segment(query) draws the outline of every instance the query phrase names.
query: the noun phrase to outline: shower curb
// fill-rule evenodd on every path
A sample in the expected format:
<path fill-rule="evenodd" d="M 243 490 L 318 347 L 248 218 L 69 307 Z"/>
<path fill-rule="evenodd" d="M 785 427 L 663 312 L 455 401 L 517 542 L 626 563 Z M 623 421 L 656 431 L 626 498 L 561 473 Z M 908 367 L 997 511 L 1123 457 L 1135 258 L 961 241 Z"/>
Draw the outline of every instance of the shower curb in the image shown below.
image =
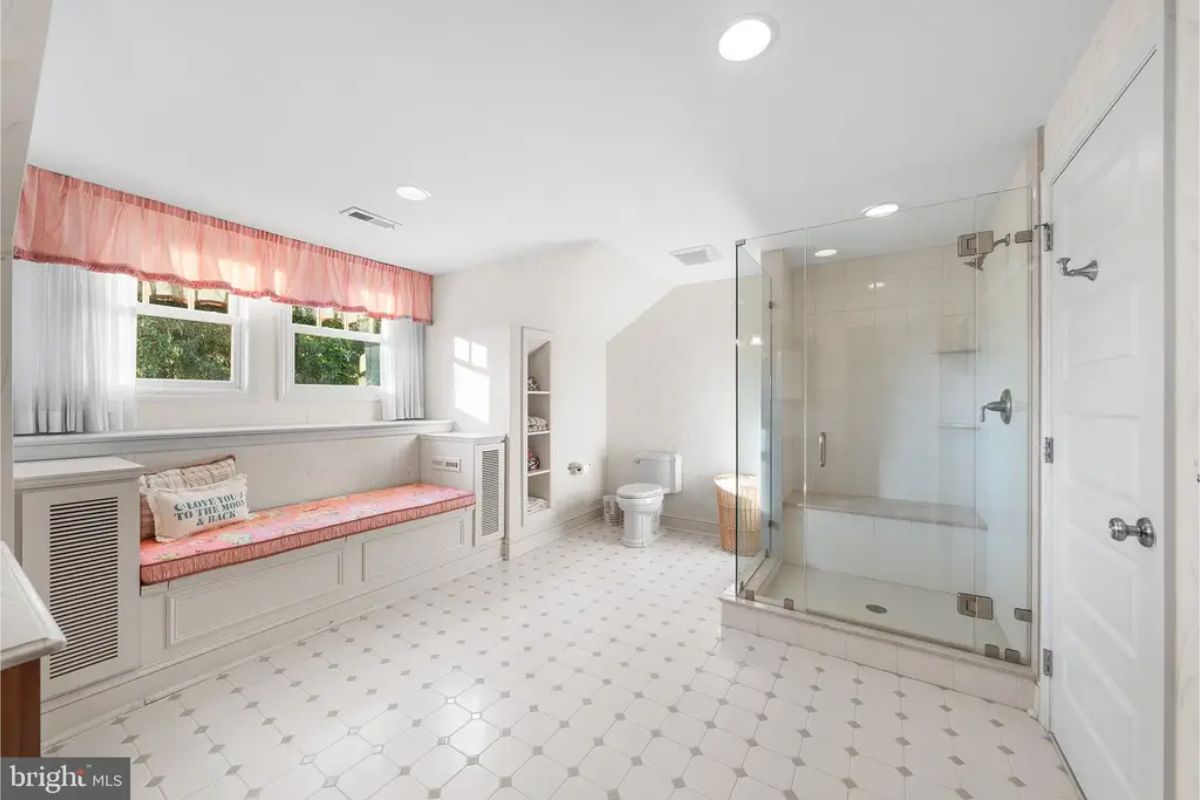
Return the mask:
<path fill-rule="evenodd" d="M 959 650 L 792 610 L 785 609 L 737 597 L 732 586 L 720 595 L 722 625 L 900 675 L 1029 712 L 1036 708 L 1037 685 L 1035 671 L 1029 666 L 1012 664 Z"/>

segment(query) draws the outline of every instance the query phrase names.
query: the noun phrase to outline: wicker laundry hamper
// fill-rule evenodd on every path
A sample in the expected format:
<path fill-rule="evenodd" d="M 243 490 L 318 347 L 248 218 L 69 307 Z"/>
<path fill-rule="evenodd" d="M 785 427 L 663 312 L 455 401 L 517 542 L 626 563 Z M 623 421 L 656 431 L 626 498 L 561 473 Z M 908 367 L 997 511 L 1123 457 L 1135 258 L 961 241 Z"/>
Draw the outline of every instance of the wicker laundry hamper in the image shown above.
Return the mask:
<path fill-rule="evenodd" d="M 718 475 L 713 479 L 716 489 L 721 546 L 726 552 L 734 552 L 739 534 L 741 538 L 739 553 L 746 555 L 756 553 L 760 548 L 760 536 L 761 520 L 758 477 L 753 475 L 727 473 Z"/>

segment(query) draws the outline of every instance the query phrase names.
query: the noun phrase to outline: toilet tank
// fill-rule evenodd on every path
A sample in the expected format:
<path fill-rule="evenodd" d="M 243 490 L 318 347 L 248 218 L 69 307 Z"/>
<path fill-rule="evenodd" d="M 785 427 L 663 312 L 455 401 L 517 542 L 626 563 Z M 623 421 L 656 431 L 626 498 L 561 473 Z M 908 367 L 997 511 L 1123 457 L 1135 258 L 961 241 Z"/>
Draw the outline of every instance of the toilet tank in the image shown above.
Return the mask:
<path fill-rule="evenodd" d="M 682 489 L 682 454 L 672 452 L 648 450 L 636 452 L 634 456 L 636 481 L 655 484 L 663 487 L 665 493 L 679 493 Z"/>

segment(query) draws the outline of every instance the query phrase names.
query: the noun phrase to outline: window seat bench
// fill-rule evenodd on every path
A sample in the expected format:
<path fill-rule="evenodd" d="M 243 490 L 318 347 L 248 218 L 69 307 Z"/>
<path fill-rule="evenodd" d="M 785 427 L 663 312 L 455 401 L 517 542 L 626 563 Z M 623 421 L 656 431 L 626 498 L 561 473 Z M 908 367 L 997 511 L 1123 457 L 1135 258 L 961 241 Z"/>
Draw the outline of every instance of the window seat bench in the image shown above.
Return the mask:
<path fill-rule="evenodd" d="M 257 512 L 249 519 L 170 542 L 159 542 L 153 539 L 142 540 L 140 546 L 140 578 L 142 586 L 165 582 L 231 565 L 252 561 L 324 542 L 420 519 L 475 505 L 474 491 L 428 483 L 414 483 L 401 486 L 298 503 Z"/>

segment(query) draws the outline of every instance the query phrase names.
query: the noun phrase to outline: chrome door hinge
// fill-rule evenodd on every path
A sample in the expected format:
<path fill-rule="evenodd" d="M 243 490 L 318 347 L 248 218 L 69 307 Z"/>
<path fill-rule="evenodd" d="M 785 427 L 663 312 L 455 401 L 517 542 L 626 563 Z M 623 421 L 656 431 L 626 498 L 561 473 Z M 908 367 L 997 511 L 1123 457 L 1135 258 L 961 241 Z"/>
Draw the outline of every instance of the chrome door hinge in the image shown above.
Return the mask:
<path fill-rule="evenodd" d="M 1054 437 L 1045 437 L 1043 443 L 1043 458 L 1045 463 L 1054 463 Z"/>
<path fill-rule="evenodd" d="M 960 615 L 986 620 L 994 619 L 994 603 L 991 597 L 966 593 L 957 593 L 957 610 Z"/>
<path fill-rule="evenodd" d="M 1034 226 L 1037 229 L 1041 229 L 1043 233 L 1042 243 L 1043 245 L 1043 251 L 1048 252 L 1052 251 L 1054 247 L 1054 228 L 1052 223 L 1048 222 L 1044 222 Z"/>
<path fill-rule="evenodd" d="M 1049 649 L 1042 649 L 1042 674 L 1048 677 L 1052 677 L 1053 673 L 1053 652 Z"/>

